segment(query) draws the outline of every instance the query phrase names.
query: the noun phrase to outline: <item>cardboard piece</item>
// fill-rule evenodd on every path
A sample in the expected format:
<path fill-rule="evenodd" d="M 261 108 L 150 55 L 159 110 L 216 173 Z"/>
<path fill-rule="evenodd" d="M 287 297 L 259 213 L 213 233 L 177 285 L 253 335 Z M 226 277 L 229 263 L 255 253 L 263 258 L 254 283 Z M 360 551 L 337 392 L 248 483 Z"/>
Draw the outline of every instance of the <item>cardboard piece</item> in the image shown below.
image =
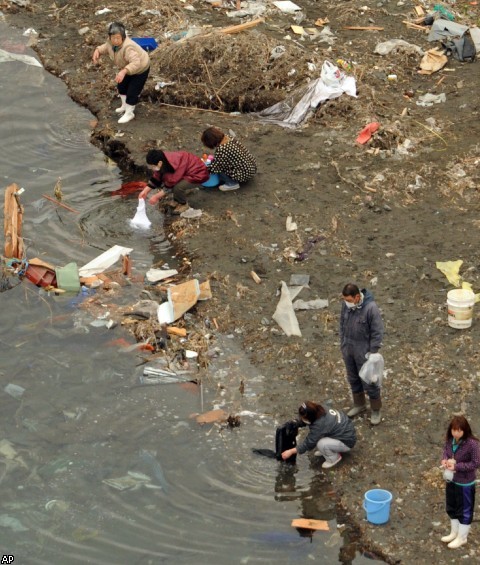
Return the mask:
<path fill-rule="evenodd" d="M 46 262 L 39 258 L 33 258 L 28 260 L 28 263 L 35 266 L 44 267 L 48 269 L 55 270 L 55 266 L 47 262 Z"/>
<path fill-rule="evenodd" d="M 427 51 L 424 55 L 420 63 L 420 69 L 422 69 L 417 72 L 420 74 L 429 75 L 434 73 L 440 70 L 446 65 L 448 61 L 448 57 L 444 54 L 442 49 L 433 48 Z"/>
<path fill-rule="evenodd" d="M 157 316 L 160 324 L 170 324 L 178 319 L 197 303 L 200 295 L 200 286 L 197 278 L 192 280 L 173 286 L 168 289 L 168 300 L 158 307 Z"/>
<path fill-rule="evenodd" d="M 212 298 L 212 294 L 210 286 L 210 281 L 208 280 L 199 285 L 200 291 L 200 295 L 198 296 L 198 300 L 201 301 L 207 300 Z"/>
<path fill-rule="evenodd" d="M 168 291 L 168 300 L 173 303 L 174 321 L 179 318 L 191 308 L 195 305 L 200 295 L 200 289 L 198 279 L 193 279 L 172 287 Z"/>

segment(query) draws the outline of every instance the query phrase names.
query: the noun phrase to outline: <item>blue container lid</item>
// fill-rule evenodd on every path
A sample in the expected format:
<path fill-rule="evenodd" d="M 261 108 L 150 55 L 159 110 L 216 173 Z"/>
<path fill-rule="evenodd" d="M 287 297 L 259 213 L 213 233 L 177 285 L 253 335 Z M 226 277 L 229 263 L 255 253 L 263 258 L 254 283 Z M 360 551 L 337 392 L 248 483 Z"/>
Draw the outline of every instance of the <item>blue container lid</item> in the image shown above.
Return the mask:
<path fill-rule="evenodd" d="M 220 183 L 220 179 L 218 174 L 210 174 L 210 178 L 204 183 L 202 183 L 202 186 L 207 188 L 214 187 L 218 186 Z"/>
<path fill-rule="evenodd" d="M 158 45 L 155 39 L 154 38 L 146 37 L 132 37 L 131 39 L 143 48 L 146 52 L 152 51 L 156 49 Z"/>

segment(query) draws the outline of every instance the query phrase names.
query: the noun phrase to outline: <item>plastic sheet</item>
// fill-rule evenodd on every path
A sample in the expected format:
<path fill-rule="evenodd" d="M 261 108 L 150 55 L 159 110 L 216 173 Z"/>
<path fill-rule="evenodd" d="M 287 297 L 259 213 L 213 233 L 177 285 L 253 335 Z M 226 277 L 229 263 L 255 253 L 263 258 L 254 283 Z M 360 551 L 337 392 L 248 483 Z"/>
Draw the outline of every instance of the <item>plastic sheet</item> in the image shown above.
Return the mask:
<path fill-rule="evenodd" d="M 276 309 L 272 317 L 274 320 L 281 328 L 287 336 L 302 336 L 297 319 L 293 308 L 292 301 L 289 290 L 285 282 L 282 281 L 281 296 Z"/>
<path fill-rule="evenodd" d="M 354 76 L 345 76 L 344 76 L 334 84 L 326 85 L 321 78 L 314 80 L 305 87 L 303 87 L 294 92 L 290 97 L 264 110 L 257 114 L 262 122 L 274 123 L 284 127 L 295 128 L 302 124 L 319 104 L 327 100 L 339 98 L 343 93 L 356 98 L 356 84 Z"/>

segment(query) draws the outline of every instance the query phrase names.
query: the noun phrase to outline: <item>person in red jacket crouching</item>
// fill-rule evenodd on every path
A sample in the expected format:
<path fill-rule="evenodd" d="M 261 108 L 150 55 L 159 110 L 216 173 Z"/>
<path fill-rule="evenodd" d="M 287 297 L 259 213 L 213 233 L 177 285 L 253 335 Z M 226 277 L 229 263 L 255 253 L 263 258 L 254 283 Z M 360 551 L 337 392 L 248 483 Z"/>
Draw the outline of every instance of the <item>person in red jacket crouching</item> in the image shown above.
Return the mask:
<path fill-rule="evenodd" d="M 146 160 L 148 167 L 153 173 L 146 187 L 139 193 L 139 198 L 146 198 L 152 189 L 159 189 L 159 191 L 148 199 L 149 204 L 154 205 L 167 195 L 173 193 L 173 200 L 178 204 L 183 205 L 187 205 L 186 195 L 189 189 L 196 185 L 206 182 L 209 178 L 209 172 L 206 166 L 199 156 L 183 151 L 170 152 L 154 149 L 149 151 L 146 156 Z"/>

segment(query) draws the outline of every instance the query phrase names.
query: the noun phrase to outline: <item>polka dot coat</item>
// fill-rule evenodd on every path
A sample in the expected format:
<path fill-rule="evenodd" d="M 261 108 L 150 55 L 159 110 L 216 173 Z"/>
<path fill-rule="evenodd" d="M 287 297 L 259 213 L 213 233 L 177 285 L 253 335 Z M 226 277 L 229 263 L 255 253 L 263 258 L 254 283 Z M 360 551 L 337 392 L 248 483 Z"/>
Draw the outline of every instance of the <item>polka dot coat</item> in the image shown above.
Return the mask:
<path fill-rule="evenodd" d="M 215 151 L 214 156 L 214 160 L 210 168 L 210 172 L 215 174 L 224 173 L 236 182 L 246 182 L 254 176 L 257 170 L 257 166 L 256 161 L 252 154 L 236 139 L 230 139 L 227 143 L 218 146 Z"/>

